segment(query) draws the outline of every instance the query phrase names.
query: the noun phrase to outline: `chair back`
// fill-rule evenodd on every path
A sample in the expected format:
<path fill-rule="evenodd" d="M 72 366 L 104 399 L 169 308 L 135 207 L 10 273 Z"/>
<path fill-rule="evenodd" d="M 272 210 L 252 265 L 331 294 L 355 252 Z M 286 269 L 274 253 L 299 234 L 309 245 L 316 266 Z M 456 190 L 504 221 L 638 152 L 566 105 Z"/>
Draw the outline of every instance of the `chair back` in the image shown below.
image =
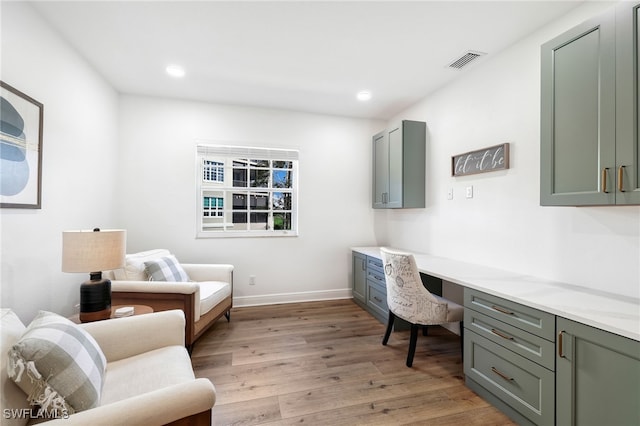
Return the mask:
<path fill-rule="evenodd" d="M 439 301 L 424 287 L 414 258 L 412 254 L 394 251 L 381 247 L 381 252 L 387 290 L 387 303 L 389 310 L 399 317 L 413 324 L 421 324 L 426 325 L 446 322 L 447 312 L 447 304 Z"/>

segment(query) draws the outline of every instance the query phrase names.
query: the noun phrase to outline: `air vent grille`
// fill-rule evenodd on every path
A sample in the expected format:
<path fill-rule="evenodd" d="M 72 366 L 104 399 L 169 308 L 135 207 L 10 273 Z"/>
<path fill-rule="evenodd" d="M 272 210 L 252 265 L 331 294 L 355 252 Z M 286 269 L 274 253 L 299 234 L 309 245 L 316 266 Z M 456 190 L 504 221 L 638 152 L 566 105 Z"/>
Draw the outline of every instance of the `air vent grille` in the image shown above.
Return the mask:
<path fill-rule="evenodd" d="M 485 54 L 485 53 L 473 51 L 466 52 L 460 57 L 451 62 L 448 66 L 450 68 L 461 69 Z"/>

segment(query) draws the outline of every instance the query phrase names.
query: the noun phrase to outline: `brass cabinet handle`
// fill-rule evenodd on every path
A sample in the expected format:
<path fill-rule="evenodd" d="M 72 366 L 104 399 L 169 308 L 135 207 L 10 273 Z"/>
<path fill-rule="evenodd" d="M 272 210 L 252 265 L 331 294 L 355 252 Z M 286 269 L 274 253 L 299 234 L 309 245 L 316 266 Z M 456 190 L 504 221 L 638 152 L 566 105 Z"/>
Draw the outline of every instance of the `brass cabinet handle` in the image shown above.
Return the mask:
<path fill-rule="evenodd" d="M 514 337 L 510 336 L 507 335 L 497 330 L 492 328 L 491 331 L 493 333 L 504 339 L 509 340 L 514 340 Z"/>
<path fill-rule="evenodd" d="M 603 193 L 608 193 L 607 186 L 607 181 L 609 168 L 603 168 L 602 172 L 601 181 L 601 189 Z"/>
<path fill-rule="evenodd" d="M 514 315 L 514 313 L 498 306 L 494 305 L 492 305 L 492 309 L 493 309 L 502 313 L 509 315 Z"/>
<path fill-rule="evenodd" d="M 625 192 L 624 187 L 624 170 L 625 166 L 623 165 L 621 165 L 618 169 L 618 191 L 621 192 Z"/>
<path fill-rule="evenodd" d="M 504 379 L 508 381 L 513 381 L 514 379 L 501 372 L 494 367 L 491 367 L 491 369 L 494 373 L 498 375 Z"/>
<path fill-rule="evenodd" d="M 558 335 L 558 355 L 560 358 L 564 358 L 563 347 L 563 335 L 564 331 L 560 331 Z"/>

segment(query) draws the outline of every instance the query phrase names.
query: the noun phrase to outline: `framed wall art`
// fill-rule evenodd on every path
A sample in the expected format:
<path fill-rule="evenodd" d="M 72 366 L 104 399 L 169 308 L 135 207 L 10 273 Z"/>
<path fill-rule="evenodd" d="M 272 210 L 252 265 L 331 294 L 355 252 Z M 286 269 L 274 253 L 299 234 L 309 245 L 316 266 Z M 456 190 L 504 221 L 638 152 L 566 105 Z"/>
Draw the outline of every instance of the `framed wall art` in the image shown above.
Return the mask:
<path fill-rule="evenodd" d="M 20 208 L 41 209 L 42 171 L 43 104 L 0 80 L 0 208 Z"/>
<path fill-rule="evenodd" d="M 502 144 L 453 156 L 451 159 L 451 176 L 462 176 L 501 170 L 509 168 L 509 143 Z"/>

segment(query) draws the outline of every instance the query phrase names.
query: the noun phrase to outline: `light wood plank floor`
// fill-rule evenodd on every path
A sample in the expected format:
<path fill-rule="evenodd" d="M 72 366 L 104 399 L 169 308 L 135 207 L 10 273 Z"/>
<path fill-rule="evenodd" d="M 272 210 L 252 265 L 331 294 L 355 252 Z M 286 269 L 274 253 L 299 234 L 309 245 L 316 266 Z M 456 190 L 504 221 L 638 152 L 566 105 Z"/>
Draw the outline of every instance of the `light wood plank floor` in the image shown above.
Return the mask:
<path fill-rule="evenodd" d="M 337 300 L 232 309 L 231 323 L 221 318 L 195 345 L 191 358 L 196 376 L 209 378 L 217 389 L 217 399 L 213 414 L 213 425 L 291 425 L 295 424 L 328 425 L 513 425 L 509 419 L 464 386 L 459 337 L 440 327 L 430 327 L 428 336 L 419 336 L 413 367 L 405 367 L 409 331 L 393 332 L 386 348 L 380 344 L 386 327 L 350 300 Z"/>

